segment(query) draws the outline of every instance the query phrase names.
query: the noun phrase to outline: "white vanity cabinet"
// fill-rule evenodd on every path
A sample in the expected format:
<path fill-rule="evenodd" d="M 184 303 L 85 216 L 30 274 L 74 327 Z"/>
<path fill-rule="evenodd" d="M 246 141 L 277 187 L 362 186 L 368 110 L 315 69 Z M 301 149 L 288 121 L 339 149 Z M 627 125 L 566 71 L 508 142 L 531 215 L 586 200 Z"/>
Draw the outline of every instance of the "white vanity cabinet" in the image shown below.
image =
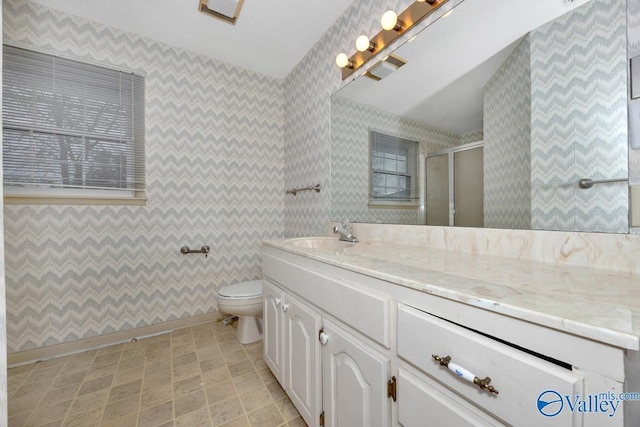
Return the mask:
<path fill-rule="evenodd" d="M 307 267 L 300 257 L 284 252 L 269 250 L 263 256 L 264 340 L 264 359 L 307 424 L 311 426 L 387 427 L 391 425 L 391 400 L 388 395 L 387 385 L 390 380 L 391 363 L 384 344 L 388 347 L 391 339 L 391 305 L 388 297 L 338 278 L 324 275 Z"/>
<path fill-rule="evenodd" d="M 431 426 L 514 426 L 610 427 L 635 426 L 632 408 L 620 402 L 614 414 L 601 399 L 597 403 L 589 396 L 618 395 L 632 384 L 628 375 L 630 356 L 625 349 L 487 310 L 376 278 L 266 244 L 263 248 L 265 360 L 308 425 L 337 427 L 380 426 L 426 427 Z M 480 381 L 487 376 L 498 394 L 474 384 L 474 376 Z M 443 365 L 432 356 L 451 357 L 448 367 Z M 625 404 L 640 405 L 640 401 Z"/>

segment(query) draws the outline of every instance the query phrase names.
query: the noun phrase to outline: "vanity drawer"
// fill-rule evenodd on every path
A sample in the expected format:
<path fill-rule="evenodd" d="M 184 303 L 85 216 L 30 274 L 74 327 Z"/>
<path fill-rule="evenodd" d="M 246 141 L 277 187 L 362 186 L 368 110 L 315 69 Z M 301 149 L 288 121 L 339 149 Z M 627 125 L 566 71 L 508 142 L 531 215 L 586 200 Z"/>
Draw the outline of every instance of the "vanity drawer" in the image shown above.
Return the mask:
<path fill-rule="evenodd" d="M 344 278 L 344 270 L 340 271 L 343 277 L 329 275 L 333 268 L 317 263 L 313 263 L 318 269 L 310 269 L 305 259 L 295 255 L 293 261 L 283 258 L 291 255 L 285 253 L 281 256 L 274 256 L 268 253 L 263 253 L 262 266 L 264 276 L 279 284 L 287 290 L 296 294 L 322 310 L 338 319 L 385 347 L 390 349 L 391 341 L 391 304 L 390 297 L 365 287 L 367 280 L 374 280 L 364 277 L 356 282 Z M 324 267 L 329 273 L 319 270 Z"/>
<path fill-rule="evenodd" d="M 398 355 L 408 362 L 493 415 L 511 424 L 519 426 L 582 426 L 582 417 L 578 411 L 572 413 L 564 396 L 573 401 L 576 395 L 583 396 L 583 380 L 581 376 L 567 369 L 427 313 L 402 304 L 398 307 Z M 473 383 L 462 378 L 435 360 L 432 356 L 451 357 L 450 367 L 458 365 L 473 373 L 481 379 L 489 377 L 498 394 L 483 390 Z M 547 405 L 542 411 L 549 415 L 561 410 L 554 416 L 545 416 L 538 409 L 538 399 L 545 391 L 553 391 L 542 396 L 549 402 L 557 395 L 563 400 Z"/>
<path fill-rule="evenodd" d="M 416 427 L 428 425 L 454 427 L 467 427 L 474 426 L 479 427 L 500 426 L 504 425 L 457 396 L 451 396 L 451 392 L 443 391 L 441 385 L 428 377 L 421 378 L 400 367 L 398 374 L 398 422 L 405 427 Z"/>

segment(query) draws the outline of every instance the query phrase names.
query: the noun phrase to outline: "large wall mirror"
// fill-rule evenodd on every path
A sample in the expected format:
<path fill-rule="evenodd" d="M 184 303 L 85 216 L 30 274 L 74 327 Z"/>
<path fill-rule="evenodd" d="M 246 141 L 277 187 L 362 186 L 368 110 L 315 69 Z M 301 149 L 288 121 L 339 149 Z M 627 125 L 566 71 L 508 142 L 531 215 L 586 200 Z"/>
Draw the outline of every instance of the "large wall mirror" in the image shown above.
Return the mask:
<path fill-rule="evenodd" d="M 378 81 L 361 74 L 332 95 L 331 219 L 364 222 L 476 226 L 501 228 L 628 233 L 628 74 L 626 0 L 463 0 L 449 16 L 440 18 L 392 52 L 407 63 Z M 413 203 L 378 205 L 372 203 L 372 156 L 370 140 L 372 132 L 417 142 L 419 173 L 410 179 L 419 187 L 419 198 Z M 588 189 L 578 184 L 584 178 L 596 182 Z"/>

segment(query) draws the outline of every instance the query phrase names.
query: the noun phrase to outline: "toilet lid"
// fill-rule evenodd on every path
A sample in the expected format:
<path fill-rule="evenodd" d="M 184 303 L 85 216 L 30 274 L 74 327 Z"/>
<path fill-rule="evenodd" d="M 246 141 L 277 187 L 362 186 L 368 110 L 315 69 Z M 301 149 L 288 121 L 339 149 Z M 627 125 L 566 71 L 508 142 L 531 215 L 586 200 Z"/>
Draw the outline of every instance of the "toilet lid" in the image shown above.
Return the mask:
<path fill-rule="evenodd" d="M 262 295 L 262 282 L 263 281 L 259 280 L 252 281 L 242 282 L 234 284 L 221 288 L 218 293 L 220 296 L 228 298 L 240 298 L 257 297 Z"/>

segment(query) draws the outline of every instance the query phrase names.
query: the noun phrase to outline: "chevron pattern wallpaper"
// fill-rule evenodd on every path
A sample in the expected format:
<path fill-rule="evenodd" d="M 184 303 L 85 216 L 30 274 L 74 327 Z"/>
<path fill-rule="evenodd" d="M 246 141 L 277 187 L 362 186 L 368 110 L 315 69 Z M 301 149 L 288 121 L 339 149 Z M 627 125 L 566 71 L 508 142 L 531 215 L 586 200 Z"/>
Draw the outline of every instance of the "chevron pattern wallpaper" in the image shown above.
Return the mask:
<path fill-rule="evenodd" d="M 629 0 L 627 2 L 627 29 L 628 51 L 628 56 L 631 58 L 640 55 L 640 2 Z"/>
<path fill-rule="evenodd" d="M 385 134 L 420 142 L 420 154 L 452 147 L 460 144 L 460 136 L 428 127 L 420 123 L 346 100 L 333 95 L 331 105 L 331 138 L 332 142 L 331 153 L 331 218 L 335 220 L 345 220 L 363 222 L 405 224 L 419 224 L 419 209 L 390 209 L 368 208 L 369 178 L 369 135 L 369 131 L 374 130 Z"/>
<path fill-rule="evenodd" d="M 470 143 L 481 141 L 484 139 L 484 134 L 482 129 L 477 131 L 461 135 L 458 136 L 460 145 Z"/>
<path fill-rule="evenodd" d="M 627 33 L 628 51 L 629 59 L 639 55 L 640 55 L 640 2 L 629 0 L 627 3 Z M 640 185 L 640 150 L 629 150 L 629 176 L 630 184 Z M 640 234 L 640 227 L 630 229 L 632 233 Z M 640 128 L 635 131 L 640 132 Z"/>
<path fill-rule="evenodd" d="M 604 179 L 626 177 L 628 172 L 626 89 L 627 79 L 626 0 L 594 0 L 531 33 L 532 149 L 532 227 L 536 229 L 614 232 L 628 232 L 628 186 L 624 183 L 594 186 L 591 190 L 581 190 L 575 184 L 580 178 Z"/>
<path fill-rule="evenodd" d="M 379 29 L 379 18 L 388 9 L 403 10 L 415 0 L 354 0 L 352 4 L 285 79 L 285 146 L 284 150 L 285 164 L 285 187 L 291 188 L 320 183 L 323 190 L 319 193 L 307 192 L 285 198 L 285 235 L 290 236 L 317 235 L 326 233 L 327 221 L 333 219 L 331 213 L 331 95 L 343 84 L 340 71 L 335 64 L 335 57 L 338 52 L 353 52 L 355 39 L 361 34 L 375 34 Z M 414 30 L 419 30 L 431 21 L 431 17 L 426 19 Z M 451 6 L 459 3 L 463 0 L 450 0 Z"/>
<path fill-rule="evenodd" d="M 528 36 L 505 62 L 484 87 L 483 119 L 484 125 L 484 221 L 486 227 L 513 229 L 531 229 L 531 110 L 530 49 Z"/>
<path fill-rule="evenodd" d="M 8 351 L 13 352 L 216 311 L 215 294 L 219 286 L 260 277 L 261 263 L 259 241 L 284 236 L 284 82 L 68 15 L 36 6 L 25 0 L 4 1 L 4 42 L 131 70 L 146 75 L 146 137 L 148 200 L 145 207 L 4 205 L 6 258 Z M 180 254 L 181 245 L 197 247 L 211 245 L 210 257 Z"/>

